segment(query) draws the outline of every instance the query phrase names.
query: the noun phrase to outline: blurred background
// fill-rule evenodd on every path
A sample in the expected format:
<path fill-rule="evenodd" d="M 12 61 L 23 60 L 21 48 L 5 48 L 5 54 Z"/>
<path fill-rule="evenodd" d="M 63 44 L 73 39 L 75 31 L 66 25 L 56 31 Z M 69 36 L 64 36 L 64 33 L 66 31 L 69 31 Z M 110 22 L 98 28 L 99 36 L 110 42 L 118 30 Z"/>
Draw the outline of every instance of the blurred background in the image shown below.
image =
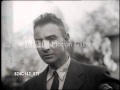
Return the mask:
<path fill-rule="evenodd" d="M 68 48 L 68 51 L 71 57 L 77 60 L 81 63 L 96 65 L 101 65 L 107 67 L 110 72 L 112 77 L 119 79 L 119 0 L 108 0 L 102 1 L 104 0 L 98 1 L 82 0 L 80 1 L 2 1 L 1 5 L 2 9 L 1 21 L 2 23 L 2 42 L 1 57 L 2 67 L 1 74 L 2 72 L 1 78 L 3 83 L 6 88 L 5 90 L 20 90 L 19 86 L 24 82 L 31 78 L 30 76 L 16 76 L 15 77 L 14 72 L 19 71 L 27 71 L 34 72 L 36 71 L 41 72 L 45 69 L 47 65 L 43 62 L 37 52 L 36 48 L 30 48 L 25 47 L 25 43 L 27 42 L 35 44 L 34 43 L 33 32 L 33 20 L 42 14 L 48 12 L 56 14 L 59 18 L 61 18 L 66 26 L 66 30 L 70 35 L 70 41 L 74 45 L 70 48 Z M 79 42 L 85 44 L 80 47 L 76 47 L 74 43 Z M 88 44 L 92 44 L 94 46 L 89 46 Z"/>

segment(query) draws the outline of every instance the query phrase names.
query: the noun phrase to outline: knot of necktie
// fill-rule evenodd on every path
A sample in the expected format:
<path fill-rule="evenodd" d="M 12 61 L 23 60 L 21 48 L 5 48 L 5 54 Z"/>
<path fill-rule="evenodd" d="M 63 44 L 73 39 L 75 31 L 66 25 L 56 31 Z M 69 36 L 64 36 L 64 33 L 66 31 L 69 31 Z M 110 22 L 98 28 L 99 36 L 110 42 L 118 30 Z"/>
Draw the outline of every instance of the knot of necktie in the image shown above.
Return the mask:
<path fill-rule="evenodd" d="M 58 77 L 58 75 L 57 71 L 54 71 L 53 74 L 54 77 Z"/>

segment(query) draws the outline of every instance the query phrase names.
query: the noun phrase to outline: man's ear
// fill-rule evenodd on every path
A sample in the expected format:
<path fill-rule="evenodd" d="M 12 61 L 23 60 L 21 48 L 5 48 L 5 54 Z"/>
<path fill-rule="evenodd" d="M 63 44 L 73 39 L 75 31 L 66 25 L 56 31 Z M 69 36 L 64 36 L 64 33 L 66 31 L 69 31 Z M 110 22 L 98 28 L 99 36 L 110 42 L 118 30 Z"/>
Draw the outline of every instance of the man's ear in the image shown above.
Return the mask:
<path fill-rule="evenodd" d="M 69 41 L 70 36 L 69 35 L 67 32 L 64 37 L 65 40 L 68 41 Z"/>

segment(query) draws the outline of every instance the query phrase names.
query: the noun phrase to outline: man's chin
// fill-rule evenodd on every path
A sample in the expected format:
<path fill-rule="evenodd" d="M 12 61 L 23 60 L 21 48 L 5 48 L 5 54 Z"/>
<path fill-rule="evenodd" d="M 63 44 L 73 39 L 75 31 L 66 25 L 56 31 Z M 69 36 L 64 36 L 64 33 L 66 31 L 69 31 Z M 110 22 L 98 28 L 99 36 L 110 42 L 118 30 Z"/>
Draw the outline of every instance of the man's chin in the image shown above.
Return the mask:
<path fill-rule="evenodd" d="M 55 60 L 51 59 L 43 59 L 46 64 L 51 64 L 55 63 Z"/>

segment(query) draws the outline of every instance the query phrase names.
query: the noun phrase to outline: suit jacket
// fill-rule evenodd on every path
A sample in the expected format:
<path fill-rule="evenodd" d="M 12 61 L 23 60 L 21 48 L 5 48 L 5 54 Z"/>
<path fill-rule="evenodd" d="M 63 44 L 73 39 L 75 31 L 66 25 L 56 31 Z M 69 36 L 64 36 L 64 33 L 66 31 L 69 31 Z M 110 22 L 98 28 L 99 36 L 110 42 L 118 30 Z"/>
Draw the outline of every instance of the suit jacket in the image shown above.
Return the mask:
<path fill-rule="evenodd" d="M 116 90 L 120 89 L 119 88 L 119 81 L 111 77 L 110 77 L 109 73 L 106 68 L 102 67 L 81 64 L 76 61 L 72 59 L 70 63 L 70 64 L 66 77 L 63 87 L 63 90 L 70 90 L 68 89 L 75 90 L 98 90 L 101 84 L 107 83 L 108 84 Z M 46 81 L 48 69 L 48 67 L 38 76 L 36 76 L 26 82 L 22 85 L 22 90 L 45 90 L 46 88 Z"/>

